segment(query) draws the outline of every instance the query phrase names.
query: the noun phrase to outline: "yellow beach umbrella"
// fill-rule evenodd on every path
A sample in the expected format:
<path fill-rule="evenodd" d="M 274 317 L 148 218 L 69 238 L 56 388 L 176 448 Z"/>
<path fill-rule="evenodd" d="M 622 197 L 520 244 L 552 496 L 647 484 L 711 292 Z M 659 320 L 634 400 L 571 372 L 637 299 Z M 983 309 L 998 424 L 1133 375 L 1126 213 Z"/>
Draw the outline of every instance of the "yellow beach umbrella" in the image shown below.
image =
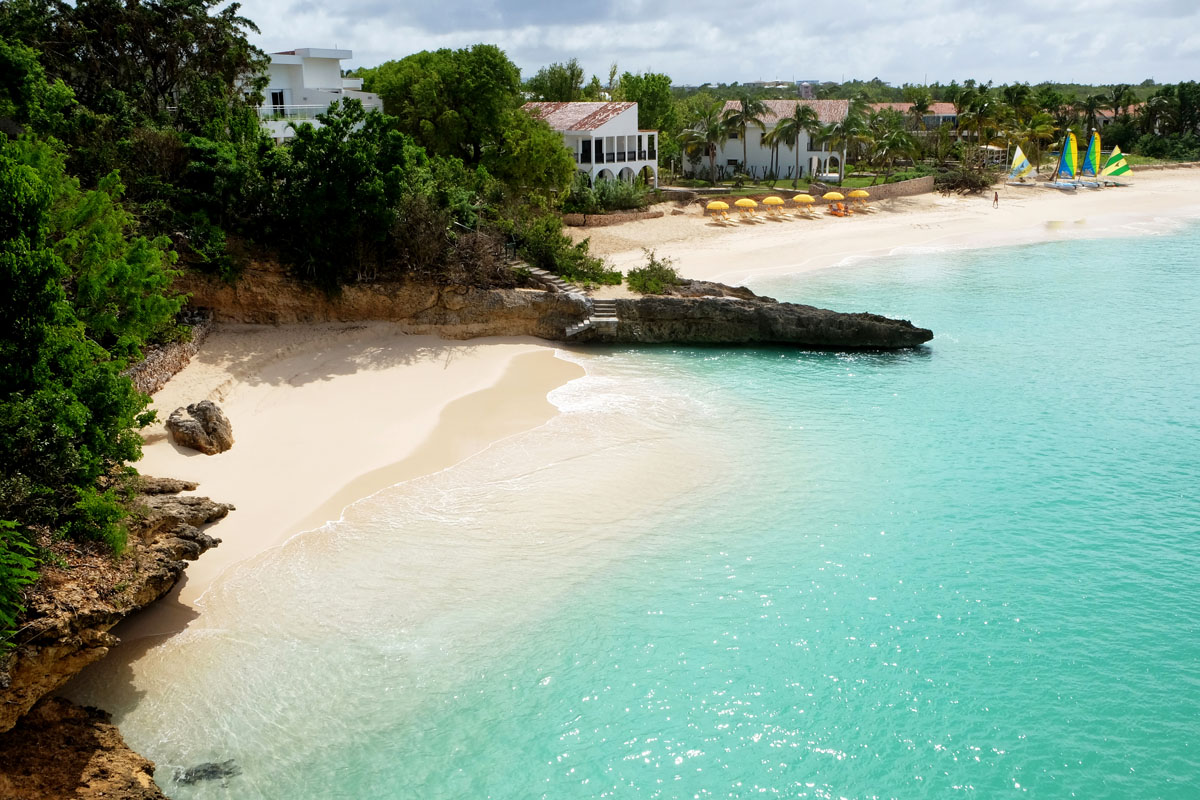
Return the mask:
<path fill-rule="evenodd" d="M 850 191 L 848 196 L 852 198 L 865 198 L 869 197 L 869 193 L 865 190 L 861 189 L 857 189 Z"/>
<path fill-rule="evenodd" d="M 769 196 L 764 199 L 763 201 L 764 205 L 775 206 L 783 205 L 784 201 L 781 197 L 775 196 Z"/>
<path fill-rule="evenodd" d="M 742 198 L 735 201 L 735 205 L 742 208 L 757 208 L 757 202 L 750 198 Z"/>
<path fill-rule="evenodd" d="M 707 204 L 706 209 L 712 211 L 724 211 L 729 209 L 729 205 L 722 201 L 712 201 Z"/>
<path fill-rule="evenodd" d="M 816 202 L 815 198 L 808 194 L 800 194 L 793 197 L 793 202 L 798 203 L 811 204 Z"/>
<path fill-rule="evenodd" d="M 826 192 L 822 197 L 822 199 L 834 201 L 840 201 L 845 199 L 844 195 L 838 192 L 834 191 Z"/>

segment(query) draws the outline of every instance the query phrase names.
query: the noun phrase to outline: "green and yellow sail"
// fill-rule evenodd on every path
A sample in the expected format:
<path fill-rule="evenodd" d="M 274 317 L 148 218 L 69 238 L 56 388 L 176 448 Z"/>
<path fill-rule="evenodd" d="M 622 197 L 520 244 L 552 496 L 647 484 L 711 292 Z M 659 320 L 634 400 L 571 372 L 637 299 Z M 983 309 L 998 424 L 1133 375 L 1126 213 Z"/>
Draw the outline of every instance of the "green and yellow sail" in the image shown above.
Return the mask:
<path fill-rule="evenodd" d="M 1131 170 L 1125 156 L 1119 149 L 1119 147 L 1115 147 L 1107 160 L 1101 173 L 1102 176 L 1117 176 L 1129 174 Z"/>
<path fill-rule="evenodd" d="M 1076 135 L 1072 132 L 1068 131 L 1064 140 L 1056 176 L 1072 179 L 1076 177 L 1078 170 L 1078 148 Z"/>
<path fill-rule="evenodd" d="M 1017 146 L 1014 155 L 1010 172 L 1008 176 L 1010 180 L 1020 179 L 1031 173 L 1034 168 L 1019 146 Z"/>
<path fill-rule="evenodd" d="M 1097 177 L 1101 172 L 1100 162 L 1101 146 L 1099 133 L 1094 130 L 1091 135 L 1080 169 L 1080 176 Z"/>

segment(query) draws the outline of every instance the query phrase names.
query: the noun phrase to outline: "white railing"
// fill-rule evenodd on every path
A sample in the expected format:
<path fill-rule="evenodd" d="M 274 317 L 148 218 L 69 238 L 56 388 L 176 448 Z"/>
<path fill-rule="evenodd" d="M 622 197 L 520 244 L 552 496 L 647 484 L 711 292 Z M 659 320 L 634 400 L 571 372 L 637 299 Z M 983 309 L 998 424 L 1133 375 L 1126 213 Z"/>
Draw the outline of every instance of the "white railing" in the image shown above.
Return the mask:
<path fill-rule="evenodd" d="M 305 120 L 315 120 L 318 114 L 323 114 L 329 110 L 330 104 L 323 105 L 266 105 L 259 108 L 258 113 L 260 119 L 268 121 Z M 382 111 L 382 104 L 364 104 L 364 110 L 368 112 L 375 110 Z"/>

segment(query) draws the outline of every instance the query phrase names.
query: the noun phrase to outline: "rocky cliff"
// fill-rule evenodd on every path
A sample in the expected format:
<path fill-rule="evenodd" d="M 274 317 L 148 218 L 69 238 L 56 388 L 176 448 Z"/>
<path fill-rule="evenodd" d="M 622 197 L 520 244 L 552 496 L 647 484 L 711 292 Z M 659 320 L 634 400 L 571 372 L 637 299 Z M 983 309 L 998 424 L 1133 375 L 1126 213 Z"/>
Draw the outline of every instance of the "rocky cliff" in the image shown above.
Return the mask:
<path fill-rule="evenodd" d="M 589 316 L 590 306 L 581 296 L 528 289 L 488 289 L 409 282 L 350 285 L 334 297 L 293 281 L 280 266 L 268 263 L 252 266 L 236 286 L 193 274 L 184 276 L 176 287 L 191 294 L 194 305 L 211 309 L 218 321 L 268 324 L 318 322 L 386 321 L 399 323 L 406 332 L 462 339 L 481 336 L 528 335 L 556 341 L 622 343 L 729 344 L 770 343 L 825 348 L 895 348 L 916 346 L 933 338 L 932 332 L 903 321 L 865 313 L 847 314 L 801 305 L 782 303 L 746 290 L 692 281 L 673 294 L 616 301 L 621 324 L 597 326 L 568 339 L 565 329 Z"/>
<path fill-rule="evenodd" d="M 39 776 L 14 772 L 23 757 L 8 750 L 35 736 L 46 741 L 54 718 L 64 722 L 62 746 L 66 752 L 79 741 L 79 726 L 108 724 L 90 711 L 86 720 L 61 709 L 26 715 L 42 699 L 59 688 L 82 669 L 106 655 L 117 639 L 108 631 L 122 619 L 165 595 L 178 581 L 187 563 L 220 542 L 198 527 L 224 517 L 233 507 L 195 496 L 180 497 L 179 492 L 196 488 L 195 483 L 143 477 L 135 518 L 131 522 L 127 550 L 116 558 L 100 544 L 90 546 L 46 537 L 41 544 L 54 555 L 43 565 L 38 582 L 32 587 L 14 649 L 0 662 L 0 734 L 0 767 L 0 797 L 55 797 L 31 790 Z M 91 736 L 97 741 L 115 745 L 103 727 L 93 727 Z M 155 797 L 151 794 L 117 794 L 88 796 L 129 797 Z M 128 764 L 140 758 L 131 753 Z"/>

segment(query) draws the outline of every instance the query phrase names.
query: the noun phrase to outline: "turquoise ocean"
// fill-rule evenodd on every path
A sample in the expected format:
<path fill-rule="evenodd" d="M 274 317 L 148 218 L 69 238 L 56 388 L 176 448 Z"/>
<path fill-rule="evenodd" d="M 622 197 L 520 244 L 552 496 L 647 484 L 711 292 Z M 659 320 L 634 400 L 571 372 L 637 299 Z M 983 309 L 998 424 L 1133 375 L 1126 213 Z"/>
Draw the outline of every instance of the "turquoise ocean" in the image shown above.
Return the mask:
<path fill-rule="evenodd" d="M 74 694 L 114 710 L 129 743 L 159 764 L 159 783 L 174 798 L 912 798 L 917 797 L 1200 798 L 1200 226 L 1189 223 L 1114 238 L 1065 240 L 998 249 L 913 252 L 750 283 L 760 293 L 825 307 L 906 317 L 936 333 L 927 347 L 900 353 L 834 353 L 775 349 L 613 349 L 574 354 L 589 374 L 550 395 L 563 412 L 539 429 L 504 441 L 448 471 L 390 488 L 349 508 L 342 519 L 237 569 L 207 595 L 201 620 L 128 666 L 98 667 Z M 232 758 L 241 774 L 186 786 L 172 779 L 175 769 Z"/>

